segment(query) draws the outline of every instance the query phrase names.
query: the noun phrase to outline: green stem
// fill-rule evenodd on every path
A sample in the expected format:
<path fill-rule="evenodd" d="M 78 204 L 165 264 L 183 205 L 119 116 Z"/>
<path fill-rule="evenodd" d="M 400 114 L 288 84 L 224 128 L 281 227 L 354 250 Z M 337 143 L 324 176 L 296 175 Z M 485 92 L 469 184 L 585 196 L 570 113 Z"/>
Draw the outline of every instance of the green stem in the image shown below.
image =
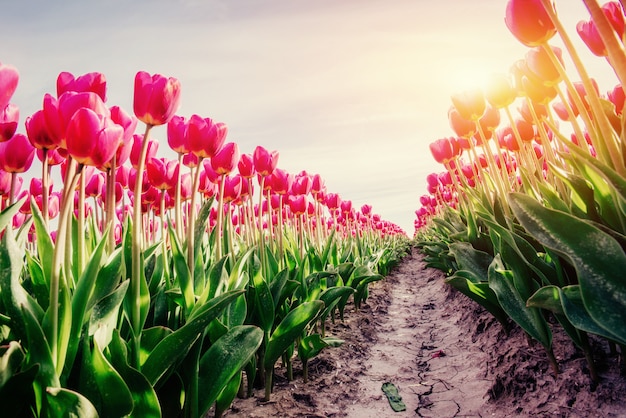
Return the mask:
<path fill-rule="evenodd" d="M 50 337 L 50 346 L 52 358 L 55 364 L 56 372 L 60 375 L 63 369 L 63 359 L 58 358 L 59 305 L 59 294 L 62 266 L 63 255 L 66 251 L 65 245 L 66 239 L 68 218 L 72 211 L 73 207 L 73 200 L 66 197 L 62 202 L 61 211 L 59 216 L 57 234 L 53 255 L 50 283 L 50 326 L 51 330 Z M 72 195 L 66 191 L 75 189 L 79 176 L 75 174 L 76 170 L 76 161 L 70 158 L 66 180 L 69 180 L 64 195 Z"/>
<path fill-rule="evenodd" d="M 131 365 L 135 368 L 139 370 L 140 366 L 140 340 L 142 324 L 141 323 L 141 281 L 143 278 L 142 272 L 143 266 L 141 262 L 141 254 L 143 249 L 142 232 L 141 194 L 143 179 L 143 173 L 145 169 L 145 161 L 147 153 L 149 139 L 149 135 L 152 125 L 146 124 L 141 151 L 137 167 L 134 193 L 133 212 L 132 222 L 133 226 L 131 255 L 132 255 L 131 293 L 132 297 L 131 318 L 131 326 L 133 334 L 133 354 L 131 358 Z"/>

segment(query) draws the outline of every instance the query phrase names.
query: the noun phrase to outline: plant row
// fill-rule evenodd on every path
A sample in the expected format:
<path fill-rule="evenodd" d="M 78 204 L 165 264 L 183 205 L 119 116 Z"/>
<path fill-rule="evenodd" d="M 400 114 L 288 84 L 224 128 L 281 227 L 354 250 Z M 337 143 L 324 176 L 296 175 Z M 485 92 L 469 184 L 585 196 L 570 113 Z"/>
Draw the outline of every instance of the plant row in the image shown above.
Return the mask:
<path fill-rule="evenodd" d="M 368 204 L 356 211 L 350 201 L 328 192 L 321 177 L 303 172 L 293 175 L 277 167 L 278 153 L 259 146 L 250 154 L 240 155 L 237 143 L 226 142 L 227 125 L 196 115 L 186 118 L 176 114 L 180 98 L 179 80 L 138 71 L 134 88 L 134 116 L 115 106 L 106 106 L 106 80 L 100 72 L 78 76 L 62 72 L 57 79 L 57 95 L 45 94 L 42 109 L 25 119 L 25 133 L 18 133 L 19 108 L 10 101 L 20 79 L 16 68 L 0 64 L 0 234 L 0 399 L 4 416 L 66 417 L 169 416 L 201 417 L 212 408 L 219 417 L 237 396 L 251 396 L 255 388 L 264 388 L 266 400 L 270 400 L 276 364 L 282 363 L 291 379 L 293 359 L 301 360 L 304 380 L 308 379 L 308 362 L 325 348 L 341 346 L 342 341 L 325 333 L 326 320 L 342 319 L 349 303 L 357 309 L 368 296 L 368 284 L 383 278 L 408 250 L 409 240 L 398 227 L 379 218 Z M 172 159 L 157 156 L 158 141 L 151 138 L 152 131 L 164 125 Z M 41 162 L 41 172 L 31 169 L 36 154 Z M 139 120 L 145 124 L 144 134 L 134 133 Z M 31 178 L 28 189 L 20 187 L 27 176 Z"/>
<path fill-rule="evenodd" d="M 454 95 L 448 115 L 455 137 L 438 139 L 430 145 L 433 156 L 446 170 L 427 176 L 429 193 L 421 198 L 422 207 L 417 211 L 415 239 L 431 266 L 441 269 L 447 274 L 446 282 L 485 308 L 507 329 L 513 322 L 544 347 L 555 373 L 560 367 L 553 353 L 552 336 L 554 326 L 562 329 L 586 357 L 591 378 L 597 382 L 600 378 L 594 363 L 618 353 L 623 373 L 626 369 L 626 253 L 626 147 L 623 110 L 626 55 L 624 51 L 624 10 L 619 2 L 610 2 L 600 7 L 595 1 L 584 1 L 592 18 L 578 22 L 576 31 L 594 55 L 605 58 L 620 82 L 605 95 L 601 94 L 594 79 L 590 77 L 552 3 L 546 0 L 519 1 L 508 0 L 505 22 L 512 34 L 529 49 L 525 57 L 514 64 L 508 74 L 494 76 L 486 87 Z M 565 68 L 562 49 L 549 43 L 558 34 L 581 81 L 573 81 Z M 602 348 L 592 349 L 590 333 L 606 343 Z M 510 111 L 516 105 L 518 113 Z"/>

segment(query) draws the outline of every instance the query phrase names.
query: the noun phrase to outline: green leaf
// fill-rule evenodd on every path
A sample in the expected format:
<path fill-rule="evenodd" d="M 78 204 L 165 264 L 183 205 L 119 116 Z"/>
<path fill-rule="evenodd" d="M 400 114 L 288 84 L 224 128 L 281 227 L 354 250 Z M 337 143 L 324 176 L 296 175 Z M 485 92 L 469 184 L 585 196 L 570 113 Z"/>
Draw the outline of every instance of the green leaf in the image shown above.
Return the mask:
<path fill-rule="evenodd" d="M 481 281 L 487 281 L 488 269 L 493 260 L 493 255 L 487 253 L 476 249 L 469 243 L 464 242 L 454 242 L 449 245 L 451 255 L 455 257 L 457 265 L 459 270 L 464 270 L 472 272 L 475 275 L 482 278 Z"/>
<path fill-rule="evenodd" d="M 36 236 L 37 252 L 39 256 L 40 264 L 42 265 L 44 276 L 48 283 L 50 280 L 53 262 L 54 245 L 46 227 L 41 213 L 33 198 L 31 196 L 31 212 L 33 216 Z"/>
<path fill-rule="evenodd" d="M 550 329 L 540 310 L 536 308 L 528 308 L 526 305 L 526 299 L 523 299 L 515 287 L 511 271 L 505 270 L 499 255 L 497 255 L 489 268 L 489 287 L 494 291 L 503 310 L 527 333 L 533 338 L 539 341 L 547 350 L 551 350 L 552 336 Z"/>
<path fill-rule="evenodd" d="M 89 377 L 87 381 L 81 383 L 84 392 L 92 402 L 101 415 L 105 417 L 122 417 L 130 414 L 133 410 L 133 398 L 129 388 L 119 374 L 104 356 L 100 348 L 96 339 L 93 339 L 94 345 L 90 356 L 84 352 L 84 366 Z M 85 349 L 89 352 L 89 347 Z"/>
<path fill-rule="evenodd" d="M 87 306 L 96 282 L 93 278 L 98 276 L 103 256 L 104 250 L 107 244 L 106 233 L 102 240 L 91 255 L 89 261 L 77 283 L 71 299 L 71 327 L 69 337 L 66 359 L 66 369 L 64 374 L 68 374 L 71 370 L 80 342 L 80 335 L 82 331 L 87 311 Z"/>
<path fill-rule="evenodd" d="M 44 312 L 34 299 L 30 296 L 22 286 L 20 278 L 24 263 L 23 259 L 24 253 L 14 240 L 12 229 L 6 229 L 0 245 L 0 289 L 2 289 L 0 295 L 3 300 L 7 315 L 11 318 L 12 322 L 11 328 L 21 340 L 28 341 L 26 337 L 25 321 L 22 314 L 22 309 L 28 310 L 36 322 L 41 322 L 44 316 Z"/>
<path fill-rule="evenodd" d="M 28 354 L 24 368 L 39 365 L 39 372 L 36 379 L 42 389 L 49 386 L 60 387 L 59 379 L 55 369 L 55 365 L 50 348 L 40 324 L 28 309 L 22 308 L 22 315 L 24 319 L 26 332 L 25 347 L 28 351 Z"/>
<path fill-rule="evenodd" d="M 535 292 L 527 301 L 526 306 L 531 307 L 545 309 L 556 314 L 565 314 L 561 303 L 560 294 L 560 289 L 556 286 L 551 285 L 542 287 Z"/>
<path fill-rule="evenodd" d="M 198 309 L 194 311 L 186 324 L 160 341 L 150 354 L 143 365 L 141 370 L 151 384 L 155 385 L 161 377 L 165 375 L 171 368 L 178 364 L 185 358 L 191 347 L 211 321 L 217 317 L 233 300 L 244 293 L 243 289 L 235 291 L 230 291 L 214 298 Z"/>
<path fill-rule="evenodd" d="M 324 307 L 324 302 L 318 301 L 305 302 L 298 306 L 288 313 L 273 332 L 267 344 L 263 367 L 270 372 L 278 359 L 287 348 L 300 336 L 307 325 L 316 318 L 316 317 Z"/>
<path fill-rule="evenodd" d="M 93 335 L 99 330 L 99 342 L 103 347 L 108 345 L 111 340 L 113 332 L 116 328 L 118 321 L 120 307 L 125 297 L 130 282 L 127 278 L 117 289 L 110 294 L 104 297 L 93 307 L 91 315 L 89 319 L 89 335 Z"/>
<path fill-rule="evenodd" d="M 185 302 L 185 313 L 190 313 L 195 303 L 195 299 L 194 288 L 186 258 L 184 254 L 176 233 L 171 225 L 168 227 L 171 245 L 172 260 L 177 280 Z"/>
<path fill-rule="evenodd" d="M 0 405 L 2 405 L 2 411 L 3 417 L 9 418 L 16 417 L 14 418 L 32 416 L 32 409 L 36 409 L 34 392 L 35 380 L 39 370 L 39 365 L 36 364 L 31 367 L 23 371 L 19 371 L 13 374 L 0 389 Z"/>
<path fill-rule="evenodd" d="M 615 239 L 592 225 L 569 214 L 542 207 L 539 203 L 523 195 L 515 194 L 511 196 L 512 209 L 522 225 L 542 244 L 560 254 L 570 262 L 576 269 L 584 306 L 594 321 L 609 333 L 618 337 L 622 342 L 626 342 L 626 277 L 623 273 L 626 269 L 626 253 Z"/>
<path fill-rule="evenodd" d="M 79 393 L 64 388 L 52 387 L 47 387 L 45 401 L 47 405 L 46 412 L 46 417 L 51 418 L 98 418 L 98 412 L 91 402 L 85 397 Z"/>
<path fill-rule="evenodd" d="M 161 410 L 158 398 L 156 393 L 144 375 L 129 365 L 127 351 L 126 347 L 117 330 L 115 330 L 109 348 L 111 355 L 111 362 L 122 378 L 130 390 L 133 401 L 133 408 L 132 415 L 137 417 L 156 418 L 161 418 Z"/>
<path fill-rule="evenodd" d="M 459 270 L 452 276 L 444 280 L 453 287 L 477 303 L 490 313 L 502 324 L 505 329 L 508 329 L 508 316 L 499 303 L 496 295 L 487 282 L 476 281 L 476 279 L 472 277 L 472 273 L 463 270 Z"/>
<path fill-rule="evenodd" d="M 203 417 L 225 387 L 243 368 L 250 360 L 260 346 L 263 339 L 263 331 L 255 326 L 243 325 L 231 328 L 227 333 L 216 341 L 204 354 L 200 360 L 198 376 L 198 390 L 202 395 L 199 400 L 199 409 Z"/>
<path fill-rule="evenodd" d="M 18 213 L 20 209 L 23 205 L 27 197 L 25 196 L 20 199 L 0 212 L 0 231 L 3 231 L 8 225 L 12 224 L 13 219 L 14 215 Z"/>
<path fill-rule="evenodd" d="M 319 354 L 325 347 L 339 347 L 345 342 L 340 339 L 332 337 L 322 338 L 321 334 L 312 334 L 301 339 L 298 345 L 298 357 L 303 361 L 309 360 Z"/>
<path fill-rule="evenodd" d="M 563 310 L 567 318 L 576 328 L 586 332 L 602 336 L 614 341 L 619 340 L 619 337 L 617 337 L 597 324 L 589 314 L 585 308 L 581 293 L 580 285 L 573 285 L 559 289 L 559 295 Z"/>
<path fill-rule="evenodd" d="M 256 314 L 259 319 L 261 328 L 268 336 L 271 331 L 274 324 L 275 312 L 274 301 L 269 286 L 262 276 L 261 270 L 256 272 L 253 278 L 255 301 L 254 305 Z"/>

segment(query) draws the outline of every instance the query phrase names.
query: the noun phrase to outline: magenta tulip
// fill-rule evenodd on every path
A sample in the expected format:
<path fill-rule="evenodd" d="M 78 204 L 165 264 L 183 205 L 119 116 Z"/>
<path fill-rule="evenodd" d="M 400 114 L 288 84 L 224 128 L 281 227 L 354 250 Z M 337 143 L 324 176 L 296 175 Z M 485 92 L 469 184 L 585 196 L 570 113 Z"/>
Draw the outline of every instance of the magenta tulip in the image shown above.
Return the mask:
<path fill-rule="evenodd" d="M 221 149 L 210 161 L 212 167 L 218 175 L 228 175 L 234 170 L 237 165 L 239 161 L 239 149 L 237 144 L 232 142 L 224 145 Z"/>
<path fill-rule="evenodd" d="M 68 154 L 72 156 L 78 163 L 90 166 L 101 167 L 111 159 L 115 154 L 123 135 L 123 128 L 116 124 L 108 118 L 98 114 L 92 110 L 87 108 L 80 108 L 74 115 L 68 124 L 66 143 Z"/>
<path fill-rule="evenodd" d="M 513 35 L 523 44 L 530 47 L 538 46 L 546 42 L 554 36 L 556 32 L 556 28 L 544 6 L 542 0 L 509 0 L 506 7 L 505 24 Z"/>
<path fill-rule="evenodd" d="M 19 79 L 19 74 L 16 68 L 10 65 L 0 63 L 0 109 L 4 109 L 9 103 L 17 87 Z"/>
<path fill-rule="evenodd" d="M 223 145 L 227 134 L 227 126 L 222 123 L 216 123 L 210 118 L 203 118 L 197 115 L 192 115 L 189 120 L 187 128 L 187 139 L 189 150 L 199 158 L 212 158 L 219 152 Z"/>
<path fill-rule="evenodd" d="M 174 115 L 167 125 L 167 136 L 168 144 L 172 150 L 179 154 L 186 154 L 190 152 L 187 137 L 187 129 L 188 125 L 186 120 L 183 116 Z"/>
<path fill-rule="evenodd" d="M 140 71 L 135 75 L 134 92 L 134 103 L 133 101 L 134 112 L 138 119 L 148 125 L 154 126 L 168 123 L 177 111 L 180 103 L 180 95 L 181 89 L 180 82 L 174 78 L 167 78 L 158 74 L 151 75 L 145 71 Z"/>
<path fill-rule="evenodd" d="M 255 170 L 253 158 L 251 154 L 242 154 L 238 163 L 238 170 L 240 175 L 245 178 L 251 178 L 254 176 Z"/>
<path fill-rule="evenodd" d="M 1 142 L 0 145 L 0 169 L 10 173 L 23 173 L 29 169 L 33 161 L 36 151 L 26 136 L 26 135 L 18 133 L 13 136 L 9 141 Z"/>
<path fill-rule="evenodd" d="M 0 109 L 0 142 L 8 141 L 15 133 L 17 129 L 19 120 L 19 109 L 17 105 L 9 103 L 2 109 Z"/>
<path fill-rule="evenodd" d="M 257 146 L 254 151 L 253 156 L 254 165 L 257 172 L 261 177 L 265 177 L 271 174 L 275 169 L 277 165 L 279 155 L 278 151 L 274 151 L 270 152 L 263 147 Z"/>
<path fill-rule="evenodd" d="M 57 98 L 67 91 L 82 92 L 92 92 L 97 94 L 105 103 L 106 99 L 106 78 L 102 73 L 94 72 L 89 73 L 76 77 L 72 74 L 68 72 L 62 72 L 58 75 L 56 84 L 57 88 Z"/>

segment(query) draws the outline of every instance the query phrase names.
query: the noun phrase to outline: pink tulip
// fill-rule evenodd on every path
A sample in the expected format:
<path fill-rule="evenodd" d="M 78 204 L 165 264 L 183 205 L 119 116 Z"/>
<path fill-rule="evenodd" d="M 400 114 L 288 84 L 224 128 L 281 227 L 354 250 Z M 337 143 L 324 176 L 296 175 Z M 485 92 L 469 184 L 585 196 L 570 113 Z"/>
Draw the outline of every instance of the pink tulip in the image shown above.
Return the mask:
<path fill-rule="evenodd" d="M 179 154 L 186 154 L 190 152 L 187 137 L 187 130 L 188 124 L 184 117 L 176 115 L 167 123 L 167 136 L 168 144 L 172 150 Z"/>
<path fill-rule="evenodd" d="M 18 133 L 13 136 L 9 141 L 1 142 L 0 145 L 0 169 L 10 173 L 23 173 L 29 169 L 35 156 L 35 149 L 25 135 Z"/>
<path fill-rule="evenodd" d="M 68 72 L 62 72 L 58 75 L 56 84 L 57 88 L 57 98 L 67 91 L 82 92 L 92 92 L 97 94 L 101 98 L 103 102 L 106 101 L 106 78 L 102 73 L 94 72 L 89 73 L 76 77 Z"/>
<path fill-rule="evenodd" d="M 66 145 L 68 153 L 80 164 L 91 166 L 100 167 L 111 159 L 115 154 L 123 134 L 123 128 L 115 124 L 107 117 L 98 114 L 92 110 L 87 108 L 80 108 L 71 119 L 67 131 Z"/>
<path fill-rule="evenodd" d="M 227 134 L 227 126 L 222 123 L 216 123 L 210 118 L 203 118 L 197 115 L 192 115 L 188 122 L 187 131 L 187 139 L 189 150 L 198 157 L 203 158 L 212 158 L 219 152 L 223 145 Z"/>
<path fill-rule="evenodd" d="M 237 144 L 232 142 L 224 145 L 218 153 L 210 160 L 210 164 L 217 174 L 222 175 L 228 175 L 234 170 L 237 165 L 239 161 L 239 150 Z"/>
<path fill-rule="evenodd" d="M 275 169 L 277 165 L 279 155 L 278 151 L 274 151 L 270 152 L 261 146 L 257 146 L 254 151 L 253 156 L 254 165 L 257 172 L 261 177 L 265 177 L 271 174 Z"/>
<path fill-rule="evenodd" d="M 251 154 L 242 154 L 238 163 L 238 170 L 240 175 L 246 179 L 251 178 L 254 176 L 255 171 L 253 158 Z"/>
<path fill-rule="evenodd" d="M 138 167 L 141 150 L 143 145 L 144 135 L 142 134 L 134 134 L 132 138 L 132 147 L 130 153 L 130 158 L 131 164 L 135 169 Z M 155 157 L 158 150 L 159 144 L 155 139 L 149 138 L 148 141 L 149 141 L 146 156 L 146 161 L 150 160 L 150 159 Z"/>
<path fill-rule="evenodd" d="M 19 79 L 19 74 L 16 68 L 10 65 L 0 63 L 0 109 L 4 109 L 9 103 L 17 87 Z"/>
<path fill-rule="evenodd" d="M 180 93 L 181 89 L 180 82 L 174 78 L 167 78 L 158 74 L 151 75 L 145 71 L 140 71 L 135 75 L 134 92 L 134 103 L 133 101 L 134 112 L 138 119 L 148 125 L 154 126 L 168 123 L 177 111 L 180 103 Z"/>
<path fill-rule="evenodd" d="M 506 8 L 505 24 L 514 36 L 523 44 L 530 47 L 538 46 L 552 38 L 556 32 L 556 28 L 542 3 L 542 0 L 508 0 Z"/>
<path fill-rule="evenodd" d="M 16 132 L 19 120 L 19 109 L 17 105 L 9 103 L 4 108 L 0 108 L 0 142 L 8 141 Z"/>
<path fill-rule="evenodd" d="M 54 149 L 58 147 L 58 138 L 55 137 L 49 129 L 46 122 L 45 115 L 43 110 L 37 111 L 31 116 L 26 119 L 25 124 L 28 137 L 32 145 L 39 150 L 48 149 Z"/>
<path fill-rule="evenodd" d="M 232 202 L 236 200 L 240 197 L 242 188 L 242 178 L 239 174 L 234 176 L 226 176 L 224 181 L 224 194 L 223 199 L 224 203 L 228 203 Z"/>
<path fill-rule="evenodd" d="M 174 160 L 168 160 L 164 158 L 150 158 L 146 164 L 146 168 L 149 181 L 154 187 L 160 190 L 168 190 L 175 187 L 175 183 L 178 177 L 178 162 Z"/>
<path fill-rule="evenodd" d="M 66 148 L 66 139 L 68 127 L 73 117 L 78 110 L 84 108 L 92 110 L 96 114 L 108 118 L 110 117 L 110 111 L 99 96 L 95 93 L 91 92 L 74 92 L 68 91 L 58 98 L 58 109 L 60 117 L 60 126 L 61 140 L 59 144 L 60 148 Z"/>

